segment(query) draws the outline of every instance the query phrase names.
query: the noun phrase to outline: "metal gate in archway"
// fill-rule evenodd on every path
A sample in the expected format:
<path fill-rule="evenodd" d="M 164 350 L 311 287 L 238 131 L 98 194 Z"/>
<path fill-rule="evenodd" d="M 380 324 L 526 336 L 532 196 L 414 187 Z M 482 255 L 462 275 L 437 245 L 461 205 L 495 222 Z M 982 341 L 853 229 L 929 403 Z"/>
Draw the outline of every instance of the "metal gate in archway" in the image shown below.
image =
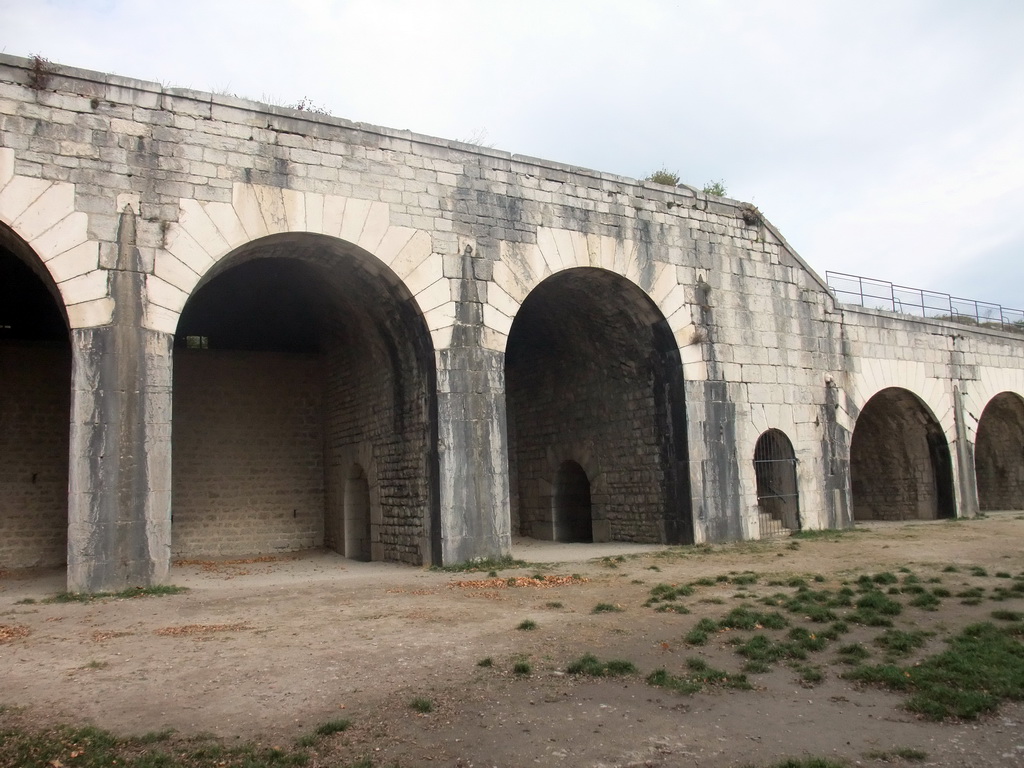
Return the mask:
<path fill-rule="evenodd" d="M 753 463 L 756 477 L 757 497 L 761 538 L 800 531 L 799 502 L 795 454 L 789 438 L 781 430 L 769 429 L 759 437 L 755 447 Z"/>

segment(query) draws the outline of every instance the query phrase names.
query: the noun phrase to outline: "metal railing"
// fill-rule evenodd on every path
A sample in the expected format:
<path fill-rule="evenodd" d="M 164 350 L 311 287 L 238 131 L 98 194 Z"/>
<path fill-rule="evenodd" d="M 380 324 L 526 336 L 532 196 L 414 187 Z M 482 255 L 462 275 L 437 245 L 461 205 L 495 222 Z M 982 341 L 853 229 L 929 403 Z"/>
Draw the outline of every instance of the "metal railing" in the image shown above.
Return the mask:
<path fill-rule="evenodd" d="M 840 302 L 914 316 L 949 321 L 977 327 L 992 328 L 1024 334 L 1024 310 L 1007 308 L 997 304 L 956 297 L 943 293 L 893 284 L 887 281 L 836 272 L 826 272 L 826 281 Z"/>

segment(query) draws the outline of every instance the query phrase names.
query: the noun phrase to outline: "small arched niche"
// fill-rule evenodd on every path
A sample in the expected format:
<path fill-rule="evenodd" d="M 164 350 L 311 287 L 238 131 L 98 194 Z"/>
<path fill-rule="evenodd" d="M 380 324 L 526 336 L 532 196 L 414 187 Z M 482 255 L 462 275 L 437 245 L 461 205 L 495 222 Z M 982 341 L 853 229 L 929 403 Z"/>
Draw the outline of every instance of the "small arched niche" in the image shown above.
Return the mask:
<path fill-rule="evenodd" d="M 554 540 L 564 542 L 590 542 L 594 541 L 590 482 L 584 469 L 576 461 L 566 460 L 559 466 L 556 476 L 553 501 Z"/>
<path fill-rule="evenodd" d="M 371 561 L 371 524 L 369 484 L 365 473 L 361 466 L 354 463 L 346 480 L 343 505 L 344 509 L 344 554 L 347 558 L 364 561 Z"/>

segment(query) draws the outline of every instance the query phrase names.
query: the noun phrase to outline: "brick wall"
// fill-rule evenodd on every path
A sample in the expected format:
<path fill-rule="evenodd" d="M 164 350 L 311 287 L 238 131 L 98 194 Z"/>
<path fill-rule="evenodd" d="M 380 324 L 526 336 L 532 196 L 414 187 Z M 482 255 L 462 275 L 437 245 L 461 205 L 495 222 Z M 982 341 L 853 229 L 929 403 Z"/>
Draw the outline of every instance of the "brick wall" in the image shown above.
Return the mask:
<path fill-rule="evenodd" d="M 324 375 L 319 356 L 268 352 L 248 352 L 176 349 L 174 370 L 172 542 L 174 556 L 238 555 L 299 550 L 322 545 L 324 526 L 323 411 Z"/>
<path fill-rule="evenodd" d="M 421 565 L 428 553 L 424 551 L 429 503 L 428 439 L 425 383 L 407 343 L 388 339 L 367 323 L 351 317 L 347 328 L 337 327 L 327 343 L 326 467 L 329 505 L 324 544 L 343 553 L 352 551 L 343 538 L 347 483 L 354 478 L 356 467 L 367 474 L 370 508 L 370 556 L 375 560 L 395 560 Z M 347 497 L 349 503 L 356 501 L 350 492 Z"/>
<path fill-rule="evenodd" d="M 0 568 L 62 565 L 66 561 L 70 386 L 70 356 L 68 350 L 59 346 L 26 342 L 1 342 L 0 347 Z"/>

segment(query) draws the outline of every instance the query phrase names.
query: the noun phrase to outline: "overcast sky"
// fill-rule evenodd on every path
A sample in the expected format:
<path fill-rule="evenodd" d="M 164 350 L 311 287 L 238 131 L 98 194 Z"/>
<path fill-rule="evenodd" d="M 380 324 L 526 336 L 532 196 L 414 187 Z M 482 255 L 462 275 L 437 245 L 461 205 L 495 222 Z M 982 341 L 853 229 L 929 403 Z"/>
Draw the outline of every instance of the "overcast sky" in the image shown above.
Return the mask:
<path fill-rule="evenodd" d="M 1024 309 L 1024 4 L 1021 0 L 691 1 L 480 0 L 476 2 L 415 0 L 246 0 L 0 0 L 0 49 L 14 55 L 38 54 L 62 64 L 291 105 L 303 98 L 341 117 L 453 139 L 481 138 L 496 148 L 638 178 L 664 166 L 695 187 L 722 179 L 730 197 L 756 203 L 814 270 L 850 272 Z"/>

